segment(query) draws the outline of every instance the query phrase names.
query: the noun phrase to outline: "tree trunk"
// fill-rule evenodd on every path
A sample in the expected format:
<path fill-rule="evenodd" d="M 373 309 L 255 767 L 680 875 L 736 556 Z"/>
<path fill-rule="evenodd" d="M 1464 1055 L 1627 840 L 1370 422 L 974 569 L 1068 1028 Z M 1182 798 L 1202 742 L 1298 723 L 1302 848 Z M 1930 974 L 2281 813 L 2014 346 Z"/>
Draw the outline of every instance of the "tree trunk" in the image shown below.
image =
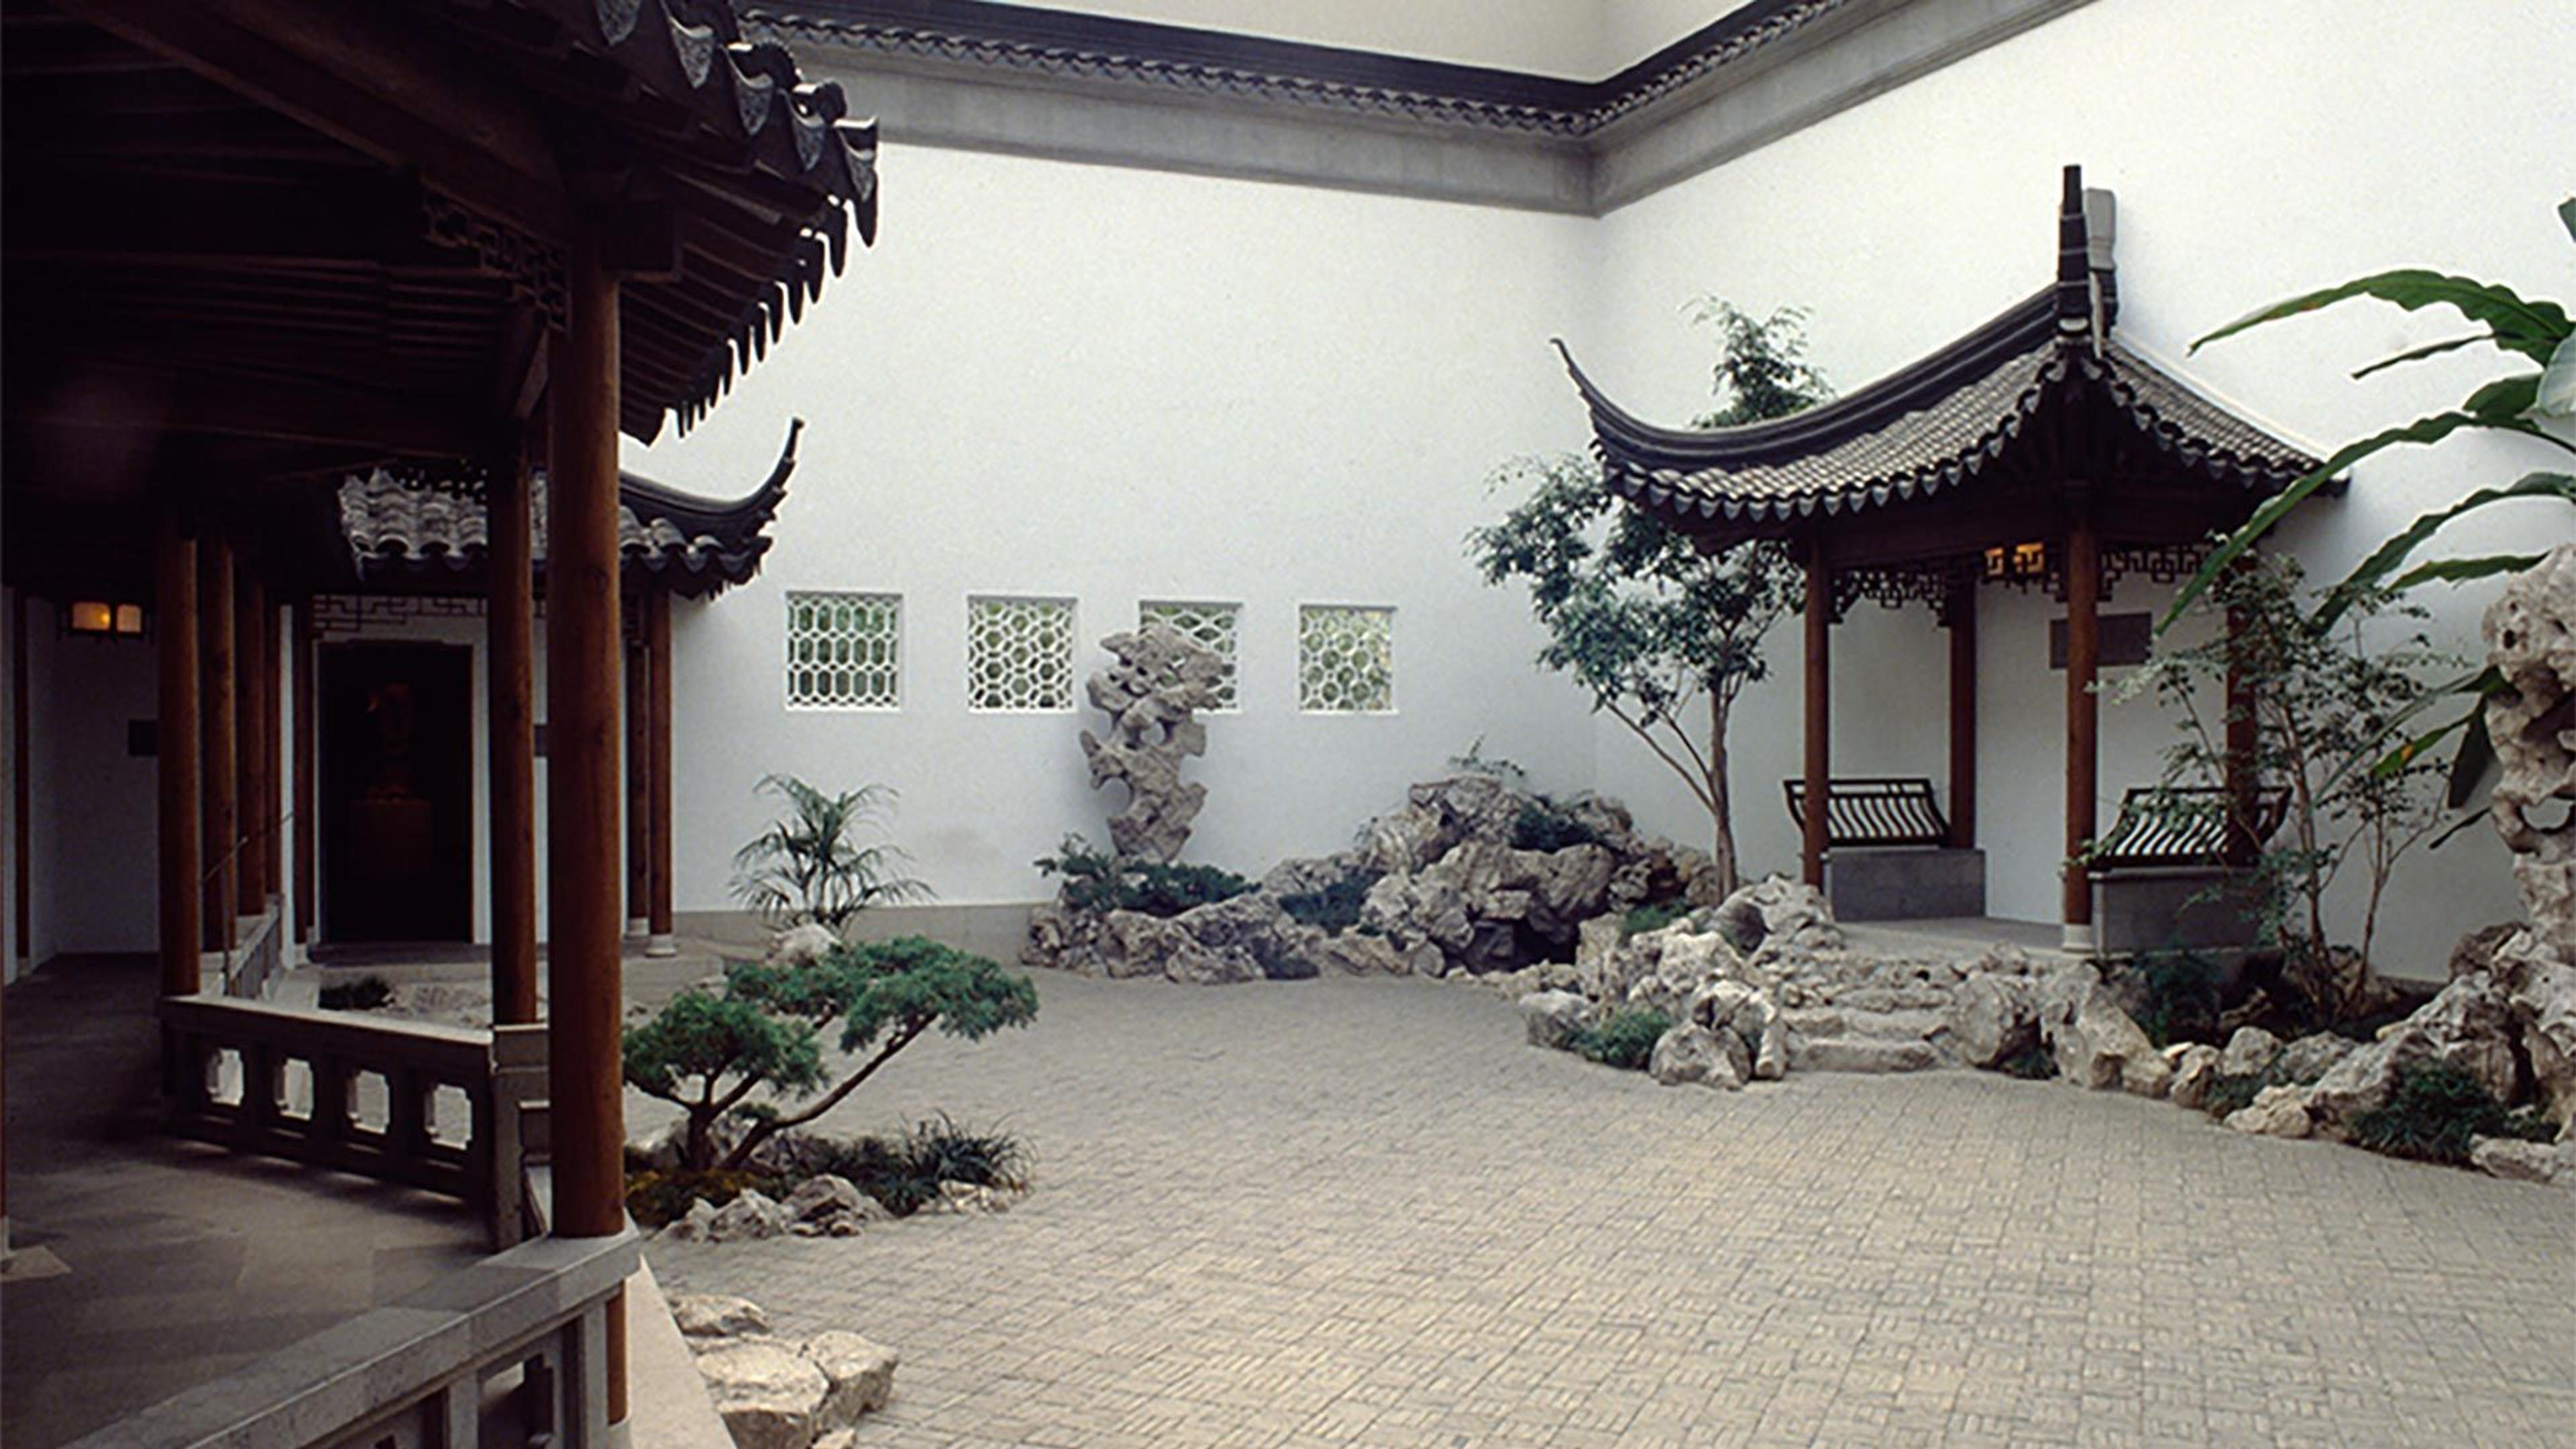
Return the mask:
<path fill-rule="evenodd" d="M 1731 796 L 1727 743 L 1728 709 L 1719 678 L 1713 677 L 1707 682 L 1710 711 L 1709 762 L 1708 783 L 1713 829 L 1712 856 L 1724 894 L 1732 895 L 1742 883 L 1731 823 Z"/>

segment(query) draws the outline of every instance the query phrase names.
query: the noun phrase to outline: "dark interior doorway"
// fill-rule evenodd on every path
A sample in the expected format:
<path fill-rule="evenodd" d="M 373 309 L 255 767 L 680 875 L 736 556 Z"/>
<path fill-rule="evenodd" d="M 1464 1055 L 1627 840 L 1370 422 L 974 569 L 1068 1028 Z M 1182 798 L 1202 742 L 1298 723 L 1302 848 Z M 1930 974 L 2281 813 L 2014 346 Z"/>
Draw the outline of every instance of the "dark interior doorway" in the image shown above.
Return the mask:
<path fill-rule="evenodd" d="M 320 656 L 321 924 L 326 941 L 467 941 L 472 935 L 472 651 L 463 645 L 363 643 L 326 647 Z"/>

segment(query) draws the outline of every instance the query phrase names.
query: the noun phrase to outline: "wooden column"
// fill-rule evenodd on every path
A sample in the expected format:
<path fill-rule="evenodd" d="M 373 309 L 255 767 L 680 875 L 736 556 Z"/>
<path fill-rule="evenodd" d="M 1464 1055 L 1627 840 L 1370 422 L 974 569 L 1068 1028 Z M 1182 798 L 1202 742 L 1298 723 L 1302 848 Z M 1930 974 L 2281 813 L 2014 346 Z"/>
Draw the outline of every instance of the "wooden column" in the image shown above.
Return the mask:
<path fill-rule="evenodd" d="M 209 531 L 199 544 L 198 566 L 201 684 L 202 763 L 200 769 L 203 854 L 204 943 L 207 949 L 229 951 L 236 940 L 238 840 L 238 756 L 236 699 L 237 644 L 233 620 L 235 588 L 232 550 L 219 534 Z"/>
<path fill-rule="evenodd" d="M 1977 780 L 1977 713 L 1978 644 L 1975 583 L 1972 578 L 1959 583 L 1960 596 L 1954 603 L 1948 629 L 1949 675 L 1949 845 L 1957 850 L 1973 848 L 1976 841 Z"/>
<path fill-rule="evenodd" d="M 1805 563 L 1804 787 L 1805 803 L 1801 857 L 1803 881 L 1822 889 L 1829 830 L 1828 810 L 1830 771 L 1830 635 L 1833 587 L 1830 566 L 1826 560 L 1821 535 L 1807 539 Z"/>
<path fill-rule="evenodd" d="M 644 593 L 645 651 L 649 661 L 647 687 L 648 703 L 649 913 L 646 955 L 659 958 L 676 955 L 673 913 L 672 849 L 672 692 L 673 676 L 670 596 L 666 590 L 651 587 Z"/>
<path fill-rule="evenodd" d="M 308 944 L 313 942 L 318 915 L 318 887 L 315 772 L 318 765 L 316 749 L 318 729 L 315 671 L 316 629 L 313 599 L 308 596 L 294 609 L 293 658 L 293 725 L 292 780 L 296 940 Z"/>
<path fill-rule="evenodd" d="M 495 1022 L 528 1025 L 538 1020 L 533 680 L 533 539 L 528 471 L 516 429 L 492 457 L 487 488 L 488 541 L 487 694 L 490 792 L 490 878 Z"/>
<path fill-rule="evenodd" d="M 11 876 L 14 924 L 13 948 L 18 958 L 32 964 L 31 844 L 32 774 L 29 718 L 28 599 L 23 587 L 14 595 L 11 623 L 10 733 L 9 744 L 12 801 Z"/>
<path fill-rule="evenodd" d="M 156 764 L 158 783 L 158 934 L 161 992 L 175 996 L 200 990 L 200 950 L 204 938 L 202 878 L 204 869 L 201 747 L 199 545 L 183 533 L 174 515 L 159 520 L 155 551 L 157 687 Z"/>
<path fill-rule="evenodd" d="M 283 763 L 285 657 L 281 655 L 281 628 L 285 615 L 285 606 L 272 596 L 265 601 L 261 616 L 264 664 L 262 671 L 262 807 L 267 827 L 265 834 L 263 873 L 271 896 L 281 901 L 286 890 L 285 869 L 286 810 Z"/>
<path fill-rule="evenodd" d="M 617 762 L 619 631 L 617 519 L 618 499 L 619 335 L 617 285 L 601 263 L 595 238 L 583 237 L 566 250 L 569 322 L 549 367 L 552 437 L 548 498 L 547 626 L 550 1078 L 556 1232 L 567 1237 L 606 1236 L 622 1230 L 621 989 Z"/>
<path fill-rule="evenodd" d="M 624 735 L 626 834 L 626 935 L 641 939 L 649 933 L 652 847 L 649 777 L 650 670 L 639 597 L 624 651 Z"/>
<path fill-rule="evenodd" d="M 2066 692 L 2065 838 L 2062 915 L 2066 948 L 2090 950 L 2093 942 L 2089 871 L 2075 860 L 2095 836 L 2098 781 L 2098 696 L 2094 693 L 2099 663 L 2098 611 L 2101 575 L 2098 532 L 2086 498 L 2074 497 L 2066 543 L 2065 576 L 2068 605 Z"/>
<path fill-rule="evenodd" d="M 2227 799 L 2228 820 L 2225 841 L 2225 861 L 2229 866 L 2244 869 L 2253 867 L 2264 843 L 2253 834 L 2258 814 L 2258 772 L 2259 724 L 2256 716 L 2255 669 L 2246 655 L 2251 620 L 2240 605 L 2227 609 L 2225 625 L 2229 643 L 2225 681 L 2222 781 Z"/>
<path fill-rule="evenodd" d="M 268 893 L 266 866 L 270 822 L 264 813 L 267 790 L 263 753 L 268 731 L 264 722 L 266 649 L 261 627 L 266 611 L 265 591 L 252 563 L 236 558 L 235 625 L 237 749 L 234 763 L 241 841 L 234 874 L 237 913 L 253 917 L 265 909 Z"/>

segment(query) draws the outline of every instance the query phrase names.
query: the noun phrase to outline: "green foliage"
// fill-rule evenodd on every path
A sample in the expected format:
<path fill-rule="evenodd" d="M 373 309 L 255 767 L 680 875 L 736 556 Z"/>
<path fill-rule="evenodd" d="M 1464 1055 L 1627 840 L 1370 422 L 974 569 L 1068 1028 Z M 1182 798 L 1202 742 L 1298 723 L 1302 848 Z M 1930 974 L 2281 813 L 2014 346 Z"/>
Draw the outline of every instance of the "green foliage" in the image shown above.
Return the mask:
<path fill-rule="evenodd" d="M 1622 939 L 1664 929 L 1689 914 L 1691 907 L 1687 901 L 1674 899 L 1642 904 L 1627 911 L 1622 920 Z"/>
<path fill-rule="evenodd" d="M 1547 641 L 1538 658 L 1543 667 L 1572 675 L 1601 711 L 1620 721 L 1684 781 L 1711 819 L 1714 855 L 1727 889 L 1738 880 L 1726 767 L 1726 725 L 1741 689 L 1768 673 L 1761 637 L 1801 599 L 1801 574 L 1783 548 L 1767 543 L 1745 543 L 1711 558 L 1641 508 L 1619 506 L 1591 459 L 1565 454 L 1507 462 L 1489 481 L 1489 491 L 1523 499 L 1499 521 L 1470 531 L 1466 550 L 1488 584 L 1524 581 Z M 1717 326 L 1721 347 L 1714 374 L 1719 405 L 1699 426 L 1729 426 L 1786 415 L 1831 395 L 1823 377 L 1803 361 L 1803 312 L 1785 308 L 1759 320 L 1711 298 L 1696 304 L 1695 317 Z M 1712 713 L 1705 744 L 1685 724 L 1692 706 L 1705 697 Z"/>
<path fill-rule="evenodd" d="M 1629 1070 L 1642 1070 L 1648 1065 L 1655 1043 L 1673 1026 L 1670 1018 L 1659 1010 L 1632 1008 L 1617 1013 L 1597 1027 L 1579 1028 L 1567 1037 L 1567 1048 L 1597 1063 Z"/>
<path fill-rule="evenodd" d="M 2350 1130 L 2353 1143 L 2389 1155 L 2455 1164 L 2467 1163 L 2473 1136 L 2507 1136 L 2545 1142 L 2555 1135 L 2552 1125 L 2532 1111 L 2509 1112 L 2473 1077 L 2451 1064 L 2435 1062 L 2404 1071 L 2386 1105 L 2353 1119 Z"/>
<path fill-rule="evenodd" d="M 369 975 L 353 981 L 334 983 L 320 988 L 318 1006 L 331 1010 L 370 1010 L 386 1005 L 393 997 L 393 988 L 382 976 Z"/>
<path fill-rule="evenodd" d="M 1598 844 L 1601 838 L 1599 832 L 1561 804 L 1544 796 L 1534 796 L 1522 803 L 1515 820 L 1511 844 L 1517 849 L 1541 852 L 1552 852 L 1581 845 Z"/>
<path fill-rule="evenodd" d="M 2421 631 L 2393 632 L 2423 615 L 2379 590 L 2362 595 L 2333 623 L 2320 625 L 2306 606 L 2303 574 L 2294 560 L 2251 559 L 2219 579 L 2201 607 L 2222 617 L 2207 644 L 2161 651 L 2114 691 L 2120 699 L 2151 693 L 2177 718 L 2181 740 L 2166 753 L 2165 784 L 2208 787 L 2225 779 L 2230 702 L 2224 685 L 2231 674 L 2247 682 L 2245 705 L 2255 728 L 2254 777 L 2287 788 L 2289 807 L 2282 829 L 2258 854 L 2253 879 L 2264 940 L 2285 950 L 2291 980 L 2328 1021 L 2357 1004 L 2333 999 L 2329 985 L 2348 976 L 2333 969 L 2325 927 L 2325 897 L 2348 866 L 2358 865 L 2366 886 L 2359 953 L 2368 962 L 2385 885 L 2403 857 L 2444 825 L 2442 771 L 2426 750 L 2389 753 L 2438 670 L 2457 670 L 2461 662 L 2435 651 Z"/>
<path fill-rule="evenodd" d="M 2269 306 L 2199 339 L 2193 349 L 2253 327 L 2359 298 L 2375 299 L 2406 310 L 2449 309 L 2481 330 L 2420 345 L 2355 371 L 2355 377 L 2473 346 L 2490 345 L 2514 361 L 2537 364 L 2540 372 L 2514 371 L 2478 387 L 2457 407 L 2389 428 L 2338 449 L 2319 466 L 2258 507 L 2184 586 L 2161 627 L 2169 627 L 2296 505 L 2364 458 L 2398 445 L 2431 446 L 2463 431 L 2509 431 L 2574 454 L 2576 445 L 2542 424 L 2576 417 L 2576 326 L 2560 303 L 2523 297 L 2511 288 L 2423 269 L 2400 269 L 2349 281 Z M 2462 514 L 2512 499 L 2553 498 L 2576 504 L 2576 476 L 2536 471 L 2505 488 L 2480 488 L 2400 529 L 2321 599 L 2315 617 L 2320 628 L 2328 627 L 2365 597 L 2385 588 L 2401 592 L 2436 580 L 2454 582 L 2505 570 L 2514 559 L 2434 560 L 2388 580 L 2436 531 Z M 2483 692 L 2454 685 L 2424 691 L 2421 703 L 2449 697 L 2461 718 L 2426 740 L 2456 732 L 2462 736 L 2451 765 L 2455 804 L 2474 796 L 2490 758 L 2478 720 Z M 2558 215 L 2576 240 L 2576 200 L 2561 204 Z M 2395 752 L 2411 764 L 2417 740 Z"/>
<path fill-rule="evenodd" d="M 720 1208 L 750 1188 L 776 1199 L 791 1189 L 786 1179 L 772 1174 L 735 1170 L 679 1170 L 668 1172 L 652 1171 L 629 1173 L 626 1180 L 626 1203 L 629 1214 L 646 1230 L 657 1229 L 686 1214 L 700 1198 Z"/>
<path fill-rule="evenodd" d="M 2145 954 L 2133 966 L 2143 1003 L 2137 1023 L 2159 1049 L 2181 1041 L 2211 1042 L 2216 1035 L 2221 1007 L 2218 968 L 2211 960 L 2192 952 L 2177 950 Z"/>
<path fill-rule="evenodd" d="M 768 775 L 759 782 L 759 790 L 785 800 L 788 811 L 734 855 L 734 897 L 774 926 L 813 920 L 837 932 L 850 918 L 873 905 L 927 898 L 931 892 L 922 881 L 898 873 L 911 857 L 892 843 L 860 844 L 860 837 L 883 822 L 897 796 L 891 788 L 874 783 L 850 792 L 830 795 L 789 775 Z"/>
<path fill-rule="evenodd" d="M 842 1176 L 898 1217 L 909 1216 L 935 1199 L 943 1182 L 959 1182 L 1011 1191 L 1027 1188 L 1033 1159 L 1025 1144 L 1004 1131 L 976 1132 L 963 1128 L 943 1114 L 915 1123 L 894 1140 L 870 1136 L 841 1145 L 821 1161 L 817 1170 Z"/>
<path fill-rule="evenodd" d="M 2201 1101 L 2201 1110 L 2214 1118 L 2223 1118 L 2251 1105 L 2255 1097 L 2267 1086 L 2278 1085 L 2266 1071 L 2242 1074 L 2225 1074 L 2214 1077 Z"/>
<path fill-rule="evenodd" d="M 1384 874 L 1380 870 L 1364 868 L 1349 872 L 1319 891 L 1289 894 L 1279 898 L 1279 904 L 1285 913 L 1302 924 L 1318 928 L 1335 936 L 1357 925 L 1368 893 Z"/>
<path fill-rule="evenodd" d="M 1038 1003 L 1028 978 L 1006 974 L 996 963 L 914 936 L 886 942 L 838 947 L 812 964 L 739 963 L 730 969 L 724 992 L 684 991 L 651 1020 L 624 1032 L 625 1079 L 640 1090 L 684 1107 L 688 1120 L 682 1160 L 691 1169 L 739 1167 L 771 1134 L 812 1121 L 835 1106 L 898 1052 L 932 1027 L 969 1041 L 1033 1020 Z M 835 1085 L 822 1057 L 821 1033 L 839 1026 L 838 1051 L 868 1055 Z M 749 1120 L 749 1129 L 719 1163 L 716 1159 L 714 1129 L 728 1114 Z M 813 1101 L 791 1112 L 783 1109 L 781 1099 Z M 754 1101 L 751 1093 L 766 1090 L 771 1098 Z"/>
<path fill-rule="evenodd" d="M 1240 875 L 1209 865 L 1137 861 L 1094 850 L 1081 835 L 1067 834 L 1055 855 L 1041 858 L 1034 863 L 1045 874 L 1064 876 L 1064 904 L 1079 913 L 1102 914 L 1112 910 L 1136 911 L 1167 919 L 1199 906 L 1227 900 L 1254 889 L 1252 883 Z"/>
<path fill-rule="evenodd" d="M 2003 1074 L 2023 1080 L 2043 1081 L 2053 1079 L 2057 1074 L 2055 1058 L 2045 1045 L 2034 1042 L 1998 1062 L 1994 1069 Z"/>

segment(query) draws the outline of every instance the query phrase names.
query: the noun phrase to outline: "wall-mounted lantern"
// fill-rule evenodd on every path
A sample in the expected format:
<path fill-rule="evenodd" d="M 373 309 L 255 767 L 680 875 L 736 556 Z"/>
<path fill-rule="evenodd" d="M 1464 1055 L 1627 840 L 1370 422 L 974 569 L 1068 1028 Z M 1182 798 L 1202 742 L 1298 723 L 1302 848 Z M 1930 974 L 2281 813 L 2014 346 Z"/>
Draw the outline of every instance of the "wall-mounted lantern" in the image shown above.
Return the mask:
<path fill-rule="evenodd" d="M 99 599 L 77 599 L 65 606 L 63 617 L 65 630 L 73 635 L 117 639 L 140 639 L 147 633 L 148 613 L 143 604 Z"/>

